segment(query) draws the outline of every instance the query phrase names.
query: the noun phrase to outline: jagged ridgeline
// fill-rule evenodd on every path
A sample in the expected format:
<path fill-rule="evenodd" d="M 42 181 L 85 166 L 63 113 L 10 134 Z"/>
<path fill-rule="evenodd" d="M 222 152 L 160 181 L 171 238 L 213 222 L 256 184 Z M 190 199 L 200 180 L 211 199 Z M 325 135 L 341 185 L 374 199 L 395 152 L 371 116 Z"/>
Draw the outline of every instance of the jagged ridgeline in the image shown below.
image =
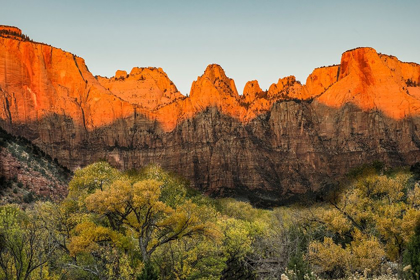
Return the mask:
<path fill-rule="evenodd" d="M 315 194 L 333 184 L 350 169 L 363 163 L 378 160 L 392 167 L 412 164 L 420 160 L 419 120 L 420 110 L 420 68 L 419 64 L 401 62 L 396 57 L 380 54 L 371 48 L 357 48 L 343 53 L 340 64 L 315 69 L 303 85 L 292 76 L 279 79 L 266 90 L 262 90 L 256 81 L 248 82 L 241 96 L 232 80 L 218 64 L 209 65 L 203 74 L 193 82 L 188 97 L 181 94 L 162 68 L 133 68 L 131 72 L 119 71 L 111 78 L 92 76 L 82 58 L 54 47 L 1 35 L 0 40 L 0 114 L 0 125 L 11 134 L 22 136 L 33 142 L 49 155 L 71 170 L 104 159 L 119 169 L 138 169 L 150 163 L 158 163 L 165 169 L 181 174 L 190 180 L 193 187 L 214 196 L 235 196 L 266 206 L 278 204 L 309 193 Z"/>

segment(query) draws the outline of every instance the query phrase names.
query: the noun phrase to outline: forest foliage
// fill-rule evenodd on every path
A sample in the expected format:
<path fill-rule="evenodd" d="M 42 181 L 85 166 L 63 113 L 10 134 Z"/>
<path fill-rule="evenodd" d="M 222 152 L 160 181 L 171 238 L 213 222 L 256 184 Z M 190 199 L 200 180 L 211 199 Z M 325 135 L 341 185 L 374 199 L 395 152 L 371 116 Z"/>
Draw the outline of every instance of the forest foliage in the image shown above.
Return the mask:
<path fill-rule="evenodd" d="M 419 271 L 420 231 L 420 188 L 417 175 L 407 170 L 385 170 L 382 165 L 366 165 L 352 172 L 339 188 L 325 196 L 322 202 L 305 206 L 293 205 L 270 209 L 256 209 L 248 203 L 229 199 L 211 199 L 189 188 L 187 181 L 156 166 L 150 166 L 139 171 L 120 172 L 105 162 L 99 162 L 76 171 L 70 184 L 68 196 L 61 203 L 37 202 L 23 210 L 19 205 L 5 205 L 0 207 L 0 279 L 280 279 L 281 275 L 290 279 L 342 278 L 357 274 L 369 277 L 376 275 L 393 274 L 406 278 L 415 277 Z"/>

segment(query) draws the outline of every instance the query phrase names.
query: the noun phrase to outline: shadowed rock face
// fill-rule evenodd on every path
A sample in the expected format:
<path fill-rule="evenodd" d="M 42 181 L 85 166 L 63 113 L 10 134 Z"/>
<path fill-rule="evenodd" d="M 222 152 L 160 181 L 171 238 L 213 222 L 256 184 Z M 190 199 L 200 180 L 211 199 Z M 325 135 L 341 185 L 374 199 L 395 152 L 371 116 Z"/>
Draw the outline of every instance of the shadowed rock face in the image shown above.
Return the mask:
<path fill-rule="evenodd" d="M 82 58 L 46 45 L 0 37 L 0 123 L 8 132 L 26 137 L 64 165 L 73 169 L 104 158 L 119 168 L 137 168 L 150 163 L 157 163 L 190 179 L 193 186 L 211 195 L 236 195 L 264 205 L 278 204 L 290 198 L 317 191 L 334 182 L 353 167 L 374 160 L 381 160 L 392 166 L 411 164 L 420 159 L 419 117 L 420 103 L 420 65 L 413 63 L 402 63 L 394 57 L 378 54 L 372 48 L 361 48 L 344 52 L 340 65 L 318 68 L 308 77 L 306 85 L 302 85 L 292 76 L 281 79 L 266 91 L 261 90 L 256 80 L 246 84 L 243 95 L 238 95 L 235 84 L 218 65 L 209 65 L 202 76 L 193 83 L 189 97 L 182 96 L 161 68 L 133 68 L 130 74 L 119 70 L 113 78 L 94 77 L 88 70 Z"/>

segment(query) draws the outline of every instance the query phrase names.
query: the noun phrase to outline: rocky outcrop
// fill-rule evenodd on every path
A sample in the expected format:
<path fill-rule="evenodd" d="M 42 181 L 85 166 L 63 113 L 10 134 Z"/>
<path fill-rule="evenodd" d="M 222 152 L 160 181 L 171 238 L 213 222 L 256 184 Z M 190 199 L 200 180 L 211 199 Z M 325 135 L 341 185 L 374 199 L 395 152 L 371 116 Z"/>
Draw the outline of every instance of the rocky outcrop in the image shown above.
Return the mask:
<path fill-rule="evenodd" d="M 121 169 L 137 168 L 150 163 L 157 163 L 190 179 L 192 186 L 212 195 L 234 195 L 267 205 L 280 203 L 290 198 L 316 192 L 332 184 L 350 169 L 366 162 L 380 160 L 391 166 L 411 164 L 420 159 L 420 91 L 420 65 L 413 63 L 404 63 L 391 56 L 381 55 L 371 48 L 361 48 L 345 52 L 339 65 L 316 68 L 303 86 L 292 76 L 280 79 L 265 92 L 255 80 L 246 84 L 243 95 L 238 94 L 234 81 L 228 77 L 219 65 L 209 65 L 203 74 L 192 85 L 189 97 L 182 96 L 161 68 L 135 68 L 129 73 L 119 70 L 113 78 L 94 77 L 88 70 L 82 58 L 46 45 L 0 36 L 0 125 L 12 133 L 29 139 L 62 164 L 73 169 L 104 158 Z"/>
<path fill-rule="evenodd" d="M 18 36 L 22 35 L 22 33 L 21 29 L 18 28 L 13 26 L 0 25 L 0 33 L 7 34 L 14 34 Z"/>
<path fill-rule="evenodd" d="M 174 84 L 169 79 L 164 71 L 160 68 L 142 68 L 134 67 L 128 76 L 126 71 L 117 70 L 115 76 L 110 79 L 101 77 L 97 77 L 99 83 L 113 94 L 123 100 L 140 108 L 143 108 L 151 111 L 168 104 L 178 99 L 183 97 Z"/>
<path fill-rule="evenodd" d="M 251 81 L 247 82 L 244 88 L 242 97 L 243 101 L 244 102 L 248 104 L 252 103 L 256 100 L 260 98 L 262 94 L 264 94 L 263 90 L 260 87 L 258 81 L 254 80 L 255 81 Z"/>
<path fill-rule="evenodd" d="M 39 199 L 43 200 L 47 199 L 55 201 L 63 199 L 67 193 L 67 186 L 70 179 L 70 172 L 57 164 L 57 162 L 52 160 L 50 156 L 43 153 L 40 149 L 24 139 L 13 137 L 0 128 L 0 205 L 7 203 L 30 203 Z"/>
<path fill-rule="evenodd" d="M 268 97 L 271 99 L 276 99 L 276 100 L 284 98 L 287 99 L 299 99 L 301 100 L 308 99 L 311 97 L 304 89 L 304 87 L 298 82 L 294 76 L 290 76 L 278 80 L 278 84 L 272 84 L 268 91 Z"/>
<path fill-rule="evenodd" d="M 307 91 L 309 96 L 316 97 L 323 93 L 333 84 L 338 81 L 340 66 L 338 65 L 334 65 L 332 66 L 316 68 L 308 77 L 306 81 L 305 87 Z"/>

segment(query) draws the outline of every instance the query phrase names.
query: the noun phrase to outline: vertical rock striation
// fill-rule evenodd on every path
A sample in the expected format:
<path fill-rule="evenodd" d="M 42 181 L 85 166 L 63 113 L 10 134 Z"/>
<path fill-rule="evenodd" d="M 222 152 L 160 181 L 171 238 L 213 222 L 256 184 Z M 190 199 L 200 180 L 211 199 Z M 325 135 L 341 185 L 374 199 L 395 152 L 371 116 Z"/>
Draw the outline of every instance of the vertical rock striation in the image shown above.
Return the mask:
<path fill-rule="evenodd" d="M 240 96 L 234 83 L 219 65 L 209 65 L 203 74 L 192 85 L 189 97 L 182 96 L 161 68 L 133 68 L 129 74 L 120 70 L 112 78 L 94 77 L 88 70 L 83 59 L 48 45 L 27 41 L 22 37 L 0 36 L 0 125 L 9 132 L 29 139 L 62 164 L 73 170 L 100 159 L 106 159 L 119 168 L 137 168 L 150 163 L 157 163 L 190 179 L 193 186 L 211 195 L 234 195 L 266 205 L 277 204 L 294 197 L 316 192 L 332 184 L 350 169 L 365 162 L 380 160 L 391 166 L 411 164 L 420 159 L 419 117 L 420 113 L 420 68 L 418 64 L 401 62 L 395 57 L 379 54 L 373 48 L 359 48 L 343 53 L 340 64 L 315 69 L 303 85 L 292 76 L 280 79 L 264 92 L 256 81 L 248 82 Z"/>

